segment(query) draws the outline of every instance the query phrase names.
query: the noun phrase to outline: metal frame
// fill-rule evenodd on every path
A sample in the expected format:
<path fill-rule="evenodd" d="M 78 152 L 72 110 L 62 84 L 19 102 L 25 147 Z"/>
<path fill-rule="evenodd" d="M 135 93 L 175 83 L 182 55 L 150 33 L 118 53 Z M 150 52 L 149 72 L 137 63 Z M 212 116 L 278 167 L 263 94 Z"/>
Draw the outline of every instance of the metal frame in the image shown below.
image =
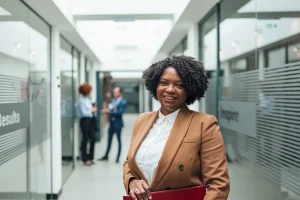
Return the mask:
<path fill-rule="evenodd" d="M 219 121 L 219 108 L 220 90 L 220 84 L 221 68 L 220 53 L 220 31 L 221 13 L 221 6 L 219 2 L 216 7 L 216 20 L 217 38 L 217 66 L 216 87 L 216 117 Z"/>

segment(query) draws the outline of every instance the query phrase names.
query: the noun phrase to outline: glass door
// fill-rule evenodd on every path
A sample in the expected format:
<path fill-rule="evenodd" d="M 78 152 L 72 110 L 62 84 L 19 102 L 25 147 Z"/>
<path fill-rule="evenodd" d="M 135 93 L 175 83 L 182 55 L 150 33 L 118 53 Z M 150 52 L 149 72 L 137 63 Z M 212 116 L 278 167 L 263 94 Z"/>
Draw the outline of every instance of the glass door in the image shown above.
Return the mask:
<path fill-rule="evenodd" d="M 73 79 L 73 67 L 72 46 L 65 39 L 61 37 L 60 40 L 60 59 L 61 91 L 61 124 L 62 146 L 62 177 L 63 183 L 65 182 L 73 170 L 74 168 L 74 113 L 73 84 L 74 80 Z"/>
<path fill-rule="evenodd" d="M 46 194 L 51 193 L 51 156 L 50 113 L 50 88 L 49 69 L 50 47 L 49 43 L 50 39 L 50 26 L 46 23 L 21 1 L 17 0 L 0 0 L 0 16 L 3 17 L 0 23 L 0 129 L 0 199 L 20 199 L 24 200 L 37 199 L 41 200 L 46 199 Z"/>

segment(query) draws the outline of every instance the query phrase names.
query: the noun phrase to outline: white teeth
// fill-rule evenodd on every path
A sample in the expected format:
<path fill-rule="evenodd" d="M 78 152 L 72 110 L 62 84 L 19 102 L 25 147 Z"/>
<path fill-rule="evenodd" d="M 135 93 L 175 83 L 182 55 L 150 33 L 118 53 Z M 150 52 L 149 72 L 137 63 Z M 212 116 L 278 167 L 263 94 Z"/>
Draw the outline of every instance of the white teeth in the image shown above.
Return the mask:
<path fill-rule="evenodd" d="M 167 99 L 174 100 L 176 98 L 168 97 L 164 97 Z"/>

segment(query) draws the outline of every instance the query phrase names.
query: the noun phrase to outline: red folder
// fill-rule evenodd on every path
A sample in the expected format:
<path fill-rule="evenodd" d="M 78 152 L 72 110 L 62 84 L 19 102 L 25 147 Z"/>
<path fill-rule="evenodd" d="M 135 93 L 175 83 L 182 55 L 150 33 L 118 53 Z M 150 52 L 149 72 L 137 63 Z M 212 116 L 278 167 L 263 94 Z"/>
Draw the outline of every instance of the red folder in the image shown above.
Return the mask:
<path fill-rule="evenodd" d="M 195 186 L 197 187 L 184 188 L 182 189 L 168 190 L 156 192 L 152 192 L 152 200 L 203 200 L 206 193 L 206 187 L 204 186 Z M 131 197 L 129 196 L 123 196 L 123 200 L 131 200 Z"/>

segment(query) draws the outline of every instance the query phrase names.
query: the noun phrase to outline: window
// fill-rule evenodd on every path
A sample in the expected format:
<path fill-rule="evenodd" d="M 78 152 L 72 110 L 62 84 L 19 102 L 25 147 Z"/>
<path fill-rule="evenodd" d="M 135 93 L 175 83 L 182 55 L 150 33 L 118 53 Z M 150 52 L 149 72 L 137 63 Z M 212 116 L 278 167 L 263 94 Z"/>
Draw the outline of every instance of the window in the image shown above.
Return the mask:
<path fill-rule="evenodd" d="M 300 43 L 294 43 L 296 44 L 292 44 L 288 46 L 288 63 L 291 63 L 300 61 Z"/>

